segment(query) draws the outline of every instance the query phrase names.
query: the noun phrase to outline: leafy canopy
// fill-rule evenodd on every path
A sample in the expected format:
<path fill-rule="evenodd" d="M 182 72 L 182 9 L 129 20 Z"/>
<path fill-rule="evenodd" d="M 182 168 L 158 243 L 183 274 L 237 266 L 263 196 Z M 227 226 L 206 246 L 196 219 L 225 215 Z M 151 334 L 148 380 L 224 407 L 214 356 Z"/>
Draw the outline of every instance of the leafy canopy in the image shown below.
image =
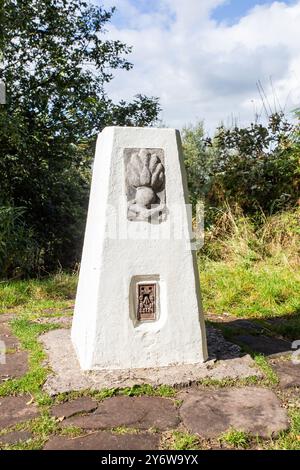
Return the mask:
<path fill-rule="evenodd" d="M 0 78 L 6 82 L 7 104 L 0 106 L 0 206 L 24 207 L 23 217 L 30 230 L 34 232 L 40 247 L 40 261 L 48 269 L 56 268 L 58 262 L 64 266 L 73 264 L 79 257 L 86 211 L 91 163 L 96 134 L 106 125 L 127 125 L 142 126 L 154 124 L 160 108 L 157 99 L 139 95 L 131 102 L 114 103 L 105 93 L 105 85 L 111 80 L 116 69 L 130 70 L 132 66 L 126 58 L 130 51 L 128 46 L 117 40 L 106 39 L 104 34 L 115 8 L 106 11 L 102 7 L 80 0 L 5 0 L 0 3 L 1 26 L 0 41 L 2 60 L 0 67 Z"/>

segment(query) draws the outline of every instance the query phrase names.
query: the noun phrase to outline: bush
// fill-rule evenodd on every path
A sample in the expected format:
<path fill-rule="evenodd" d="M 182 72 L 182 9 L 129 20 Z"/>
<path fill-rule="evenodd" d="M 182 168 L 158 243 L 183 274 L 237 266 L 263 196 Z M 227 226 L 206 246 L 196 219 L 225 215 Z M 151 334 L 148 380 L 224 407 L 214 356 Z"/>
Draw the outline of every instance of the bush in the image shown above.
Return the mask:
<path fill-rule="evenodd" d="M 33 230 L 26 226 L 23 217 L 25 211 L 24 208 L 9 206 L 0 206 L 0 275 L 2 278 L 19 277 L 29 274 L 38 269 L 40 264 L 40 257 L 39 248 L 34 236 Z"/>
<path fill-rule="evenodd" d="M 203 123 L 183 129 L 183 147 L 188 177 L 189 190 L 191 195 L 191 202 L 194 203 L 203 198 L 206 206 L 206 225 L 209 226 L 218 216 L 218 212 L 228 205 L 233 206 L 238 205 L 245 215 L 254 215 L 260 218 L 262 213 L 269 215 L 293 207 L 300 199 L 300 125 L 288 122 L 282 114 L 276 113 L 270 116 L 268 124 L 264 125 L 253 123 L 249 127 L 228 129 L 223 126 L 219 127 L 213 139 L 204 138 Z"/>
<path fill-rule="evenodd" d="M 83 0 L 48 0 L 44 1 L 26 0 L 7 1 L 2 9 L 0 41 L 0 79 L 6 83 L 6 105 L 0 105 L 0 204 L 27 208 L 21 215 L 25 225 L 20 222 L 20 212 L 13 211 L 10 215 L 17 226 L 19 246 L 13 240 L 5 241 L 3 270 L 7 274 L 23 268 L 25 258 L 35 250 L 29 246 L 34 238 L 28 227 L 32 227 L 41 248 L 43 266 L 48 272 L 56 271 L 58 267 L 71 268 L 80 259 L 88 199 L 91 167 L 97 134 L 107 125 L 145 126 L 155 123 L 160 108 L 157 99 L 137 94 L 133 101 L 114 103 L 106 94 L 105 86 L 113 77 L 113 71 L 118 69 L 129 70 L 132 64 L 125 59 L 131 49 L 118 40 L 105 39 L 105 29 L 113 14 L 114 8 L 106 10 L 100 6 Z M 34 265 L 32 253 L 28 259 L 28 271 Z M 11 250 L 14 243 L 15 255 Z"/>

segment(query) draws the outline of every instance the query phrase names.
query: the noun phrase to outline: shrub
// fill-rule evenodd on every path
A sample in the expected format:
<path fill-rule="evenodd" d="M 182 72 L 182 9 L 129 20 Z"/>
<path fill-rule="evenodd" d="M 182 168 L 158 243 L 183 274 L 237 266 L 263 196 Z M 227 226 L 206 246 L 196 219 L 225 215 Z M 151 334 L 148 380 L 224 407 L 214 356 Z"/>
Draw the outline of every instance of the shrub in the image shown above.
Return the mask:
<path fill-rule="evenodd" d="M 33 230 L 25 224 L 23 217 L 25 211 L 24 208 L 9 206 L 0 206 L 0 275 L 2 278 L 15 277 L 20 277 L 29 274 L 38 269 L 40 262 L 40 257 L 39 248 L 34 236 Z"/>
<path fill-rule="evenodd" d="M 269 215 L 294 206 L 300 199 L 300 125 L 288 122 L 283 114 L 275 113 L 270 117 L 267 125 L 253 123 L 249 126 L 244 128 L 235 127 L 229 130 L 223 126 L 219 127 L 213 139 L 205 139 L 202 122 L 196 126 L 191 126 L 183 130 L 183 147 L 187 171 L 189 188 L 192 204 L 200 199 L 204 199 L 206 207 L 206 226 L 213 224 L 219 213 L 227 204 L 231 206 L 238 205 L 245 215 L 253 215 L 260 218 L 262 213 Z"/>

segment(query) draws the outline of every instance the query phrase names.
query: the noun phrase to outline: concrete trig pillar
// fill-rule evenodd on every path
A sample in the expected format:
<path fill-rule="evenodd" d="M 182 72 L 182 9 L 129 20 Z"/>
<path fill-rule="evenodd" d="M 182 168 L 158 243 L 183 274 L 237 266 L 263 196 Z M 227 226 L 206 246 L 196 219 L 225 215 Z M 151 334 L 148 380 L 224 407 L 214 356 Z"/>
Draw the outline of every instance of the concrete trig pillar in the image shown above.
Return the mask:
<path fill-rule="evenodd" d="M 110 127 L 104 129 L 98 137 L 94 165 L 89 207 L 72 331 L 72 340 L 83 370 L 147 368 L 200 363 L 207 359 L 207 352 L 204 321 L 201 305 L 199 279 L 195 254 L 188 243 L 192 225 L 186 208 L 187 192 L 179 132 L 173 129 Z"/>

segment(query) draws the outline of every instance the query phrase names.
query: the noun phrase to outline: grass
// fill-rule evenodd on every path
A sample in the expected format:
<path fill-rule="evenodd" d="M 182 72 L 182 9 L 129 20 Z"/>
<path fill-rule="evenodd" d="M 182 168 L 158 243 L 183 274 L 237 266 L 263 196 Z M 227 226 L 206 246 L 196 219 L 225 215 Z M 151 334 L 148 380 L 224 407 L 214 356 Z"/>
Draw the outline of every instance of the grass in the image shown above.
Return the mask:
<path fill-rule="evenodd" d="M 0 446 L 0 448 L 15 450 L 34 450 L 41 449 L 45 443 L 51 435 L 59 432 L 59 428 L 57 423 L 55 419 L 49 415 L 49 412 L 44 410 L 39 417 L 29 421 L 20 423 L 1 432 L 1 435 L 11 431 L 28 431 L 32 433 L 34 437 L 24 442 L 20 442 L 13 445 L 6 445 Z"/>
<path fill-rule="evenodd" d="M 42 279 L 22 280 L 14 281 L 0 282 L 0 313 L 6 313 L 10 310 L 17 313 L 26 310 L 36 311 L 39 312 L 44 309 L 57 309 L 66 308 L 73 304 L 77 283 L 77 276 L 63 273 L 61 273 Z"/>
<path fill-rule="evenodd" d="M 71 425 L 69 426 L 65 426 L 65 427 L 61 429 L 60 434 L 61 436 L 74 437 L 78 437 L 85 433 L 83 431 L 81 428 Z"/>
<path fill-rule="evenodd" d="M 167 450 L 196 450 L 200 449 L 199 437 L 190 433 L 186 431 L 174 431 L 166 432 L 163 441 L 163 447 Z"/>
<path fill-rule="evenodd" d="M 36 395 L 43 400 L 45 399 L 44 395 L 41 391 L 41 387 L 47 376 L 48 371 L 46 367 L 42 365 L 43 361 L 46 357 L 41 345 L 37 340 L 39 335 L 57 327 L 56 325 L 48 324 L 35 324 L 24 318 L 14 320 L 11 324 L 12 331 L 20 340 L 22 348 L 28 351 L 29 355 L 29 371 L 22 377 L 6 381 L 0 385 L 0 396 L 12 395 L 30 393 L 28 394 Z"/>
<path fill-rule="evenodd" d="M 241 449 L 246 449 L 249 445 L 251 441 L 251 439 L 249 435 L 243 431 L 231 428 L 226 432 L 222 434 L 219 439 L 221 443 L 225 443 L 234 448 Z"/>
<path fill-rule="evenodd" d="M 229 263 L 225 261 L 206 261 L 200 269 L 201 282 L 204 307 L 206 311 L 218 314 L 229 313 L 233 316 L 252 318 L 264 318 L 284 316 L 289 317 L 300 330 L 300 273 L 298 269 L 293 269 L 289 266 L 279 266 L 265 262 L 255 263 L 249 267 L 242 264 Z"/>
<path fill-rule="evenodd" d="M 273 386 L 278 385 L 279 381 L 279 379 L 276 373 L 272 367 L 270 365 L 266 357 L 261 354 L 255 354 L 254 356 L 254 360 L 257 366 L 261 369 L 264 374 L 265 377 L 262 383 L 265 385 Z"/>
<path fill-rule="evenodd" d="M 250 377 L 242 378 L 227 378 L 221 379 L 205 378 L 198 381 L 198 385 L 200 385 L 204 387 L 223 388 L 230 387 L 243 387 L 261 384 L 263 380 L 256 376 L 248 376 Z"/>
<path fill-rule="evenodd" d="M 140 396 L 145 395 L 152 396 L 167 397 L 171 398 L 175 396 L 177 392 L 176 389 L 170 386 L 163 385 L 156 387 L 154 387 L 150 385 L 144 384 L 146 385 L 137 385 L 135 386 L 122 389 L 119 392 L 119 394 L 129 396 Z"/>
<path fill-rule="evenodd" d="M 177 390 L 170 386 L 163 385 L 156 387 L 154 387 L 148 384 L 144 384 L 142 385 L 135 385 L 131 387 L 122 388 L 118 388 L 102 389 L 98 391 L 85 390 L 68 392 L 58 394 L 53 398 L 53 402 L 56 404 L 62 403 L 68 401 L 74 400 L 80 397 L 87 396 L 99 401 L 116 396 L 128 396 L 132 397 L 137 396 L 156 396 L 160 397 L 173 398 L 176 396 Z M 177 402 L 175 399 L 174 402 L 175 406 L 177 406 Z"/>
<path fill-rule="evenodd" d="M 300 339 L 300 304 L 299 231 L 286 229 L 290 221 L 289 216 L 277 216 L 267 221 L 260 234 L 254 233 L 252 225 L 243 219 L 241 223 L 232 219 L 232 215 L 222 222 L 230 222 L 231 228 L 225 233 L 209 239 L 199 260 L 203 302 L 205 311 L 217 315 L 228 314 L 232 317 L 250 319 L 258 325 L 264 333 L 271 336 L 278 335 L 291 339 Z M 75 438 L 85 433 L 79 428 L 72 426 L 61 429 L 57 420 L 50 415 L 50 407 L 54 404 L 72 400 L 82 396 L 90 396 L 99 401 L 115 396 L 155 396 L 171 398 L 178 409 L 183 402 L 177 398 L 177 389 L 169 386 L 154 387 L 150 385 L 140 385 L 121 389 L 115 388 L 96 391 L 87 390 L 60 394 L 53 398 L 41 390 L 49 370 L 44 364 L 45 355 L 37 337 L 41 334 L 59 326 L 51 323 L 51 318 L 65 314 L 64 309 L 71 315 L 77 282 L 77 276 L 60 273 L 44 279 L 23 281 L 0 282 L 0 314 L 12 311 L 17 314 L 11 324 L 13 332 L 20 340 L 22 348 L 29 352 L 29 372 L 22 377 L 5 382 L 0 385 L 0 396 L 23 394 L 31 394 L 41 413 L 37 419 L 18 425 L 14 429 L 30 430 L 33 434 L 33 439 L 11 446 L 3 447 L 9 449 L 40 449 L 52 434 Z M 189 450 L 222 445 L 235 449 L 246 449 L 258 446 L 258 440 L 237 429 L 230 429 L 213 442 L 206 442 L 184 429 L 180 428 L 163 433 L 163 449 Z M 205 379 L 200 382 L 201 387 L 224 387 L 262 385 L 280 393 L 278 378 L 266 357 L 249 350 L 256 364 L 263 372 L 264 378 L 251 377 L 241 380 L 226 379 L 222 380 Z M 300 449 L 300 405 L 293 406 L 288 399 L 283 399 L 284 405 L 289 410 L 292 427 L 275 438 L 259 442 L 259 447 L 266 449 Z M 249 334 L 249 330 L 211 322 L 215 326 L 220 327 L 228 340 L 239 334 Z M 123 426 L 113 429 L 114 434 L 127 434 L 137 431 Z M 41 316 L 49 318 L 49 323 L 39 324 L 34 321 Z M 250 334 L 260 334 L 260 332 L 251 331 Z"/>
<path fill-rule="evenodd" d="M 291 420 L 291 427 L 289 431 L 284 432 L 280 433 L 277 439 L 273 439 L 270 443 L 266 443 L 264 447 L 265 449 L 274 450 L 300 450 L 300 408 L 289 412 Z"/>
<path fill-rule="evenodd" d="M 114 428 L 110 431 L 113 432 L 113 433 L 118 435 L 131 434 L 138 434 L 139 432 L 139 430 L 137 429 L 124 426 L 121 426 Z"/>

